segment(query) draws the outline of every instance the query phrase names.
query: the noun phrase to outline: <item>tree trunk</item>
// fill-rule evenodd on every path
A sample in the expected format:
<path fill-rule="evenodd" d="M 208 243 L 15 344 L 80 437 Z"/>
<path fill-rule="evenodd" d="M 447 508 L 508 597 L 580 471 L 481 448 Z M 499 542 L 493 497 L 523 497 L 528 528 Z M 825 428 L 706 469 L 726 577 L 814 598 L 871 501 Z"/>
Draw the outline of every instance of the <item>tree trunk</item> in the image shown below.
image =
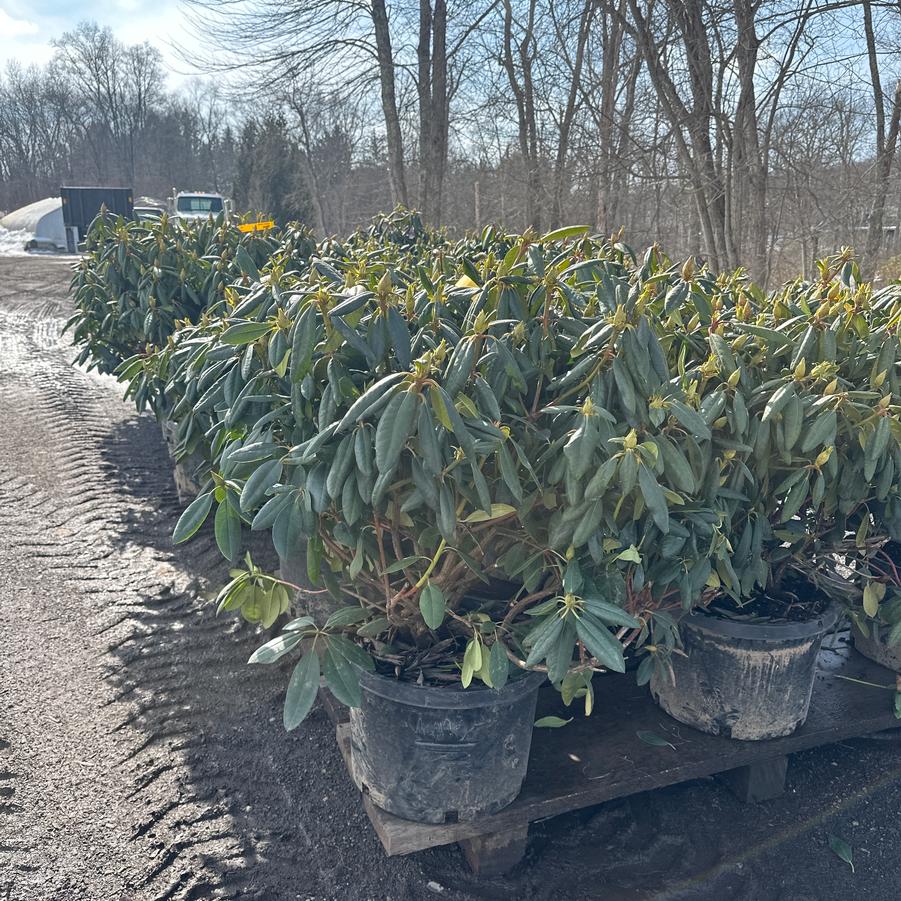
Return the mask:
<path fill-rule="evenodd" d="M 432 213 L 434 224 L 438 225 L 441 221 L 443 212 L 443 189 L 448 156 L 449 106 L 447 40 L 447 9 L 446 0 L 435 0 L 433 24 L 432 73 L 432 117 L 433 121 L 431 137 L 432 142 L 430 176 L 430 193 L 432 200 Z"/>
<path fill-rule="evenodd" d="M 554 168 L 554 178 L 552 212 L 552 226 L 562 225 L 563 211 L 563 197 L 566 180 L 566 165 L 573 122 L 577 107 L 577 101 L 581 88 L 581 78 L 590 26 L 594 10 L 595 0 L 585 0 L 580 19 L 576 50 L 567 100 L 560 126 Z"/>
<path fill-rule="evenodd" d="M 446 31 L 447 27 L 447 9 L 445 0 L 435 0 L 434 12 L 430 0 L 420 0 L 419 39 L 417 47 L 417 89 L 419 104 L 419 148 L 420 152 L 419 193 L 419 206 L 426 220 L 438 225 L 441 221 L 444 177 L 447 163 L 447 148 L 449 125 Z"/>
<path fill-rule="evenodd" d="M 377 56 L 383 115 L 385 120 L 390 182 L 394 202 L 407 205 L 408 199 L 403 149 L 403 141 L 396 96 L 395 71 L 386 4 L 385 0 L 373 0 L 371 12 L 375 33 Z"/>
<path fill-rule="evenodd" d="M 522 39 L 516 49 L 516 58 L 514 57 L 513 12 L 511 0 L 503 0 L 504 10 L 503 54 L 502 61 L 516 103 L 519 146 L 526 173 L 525 223 L 540 231 L 540 207 L 538 194 L 540 190 L 540 175 L 537 156 L 537 129 L 532 74 L 532 38 L 537 0 L 530 0 L 528 17 Z M 517 59 L 522 76 L 522 82 L 517 72 Z"/>
<path fill-rule="evenodd" d="M 733 233 L 738 232 L 738 240 L 733 239 L 739 257 L 743 257 L 741 236 L 746 223 L 748 231 L 748 265 L 753 276 L 765 287 L 768 273 L 767 254 L 767 228 L 766 207 L 768 175 L 760 143 L 755 85 L 755 77 L 759 44 L 754 19 L 757 3 L 746 0 L 735 0 L 734 5 L 737 30 L 736 56 L 738 65 L 740 88 L 733 132 L 733 149 L 732 162 L 737 191 L 742 199 L 742 209 L 733 225 Z"/>
<path fill-rule="evenodd" d="M 877 50 L 874 32 L 870 0 L 863 1 L 864 27 L 875 109 L 876 131 L 876 149 L 874 194 L 868 221 L 868 230 L 862 266 L 874 273 L 882 245 L 885 207 L 892 167 L 896 150 L 901 112 L 901 78 L 896 82 L 894 94 L 891 103 L 888 128 L 886 129 L 886 98 L 882 89 Z"/>

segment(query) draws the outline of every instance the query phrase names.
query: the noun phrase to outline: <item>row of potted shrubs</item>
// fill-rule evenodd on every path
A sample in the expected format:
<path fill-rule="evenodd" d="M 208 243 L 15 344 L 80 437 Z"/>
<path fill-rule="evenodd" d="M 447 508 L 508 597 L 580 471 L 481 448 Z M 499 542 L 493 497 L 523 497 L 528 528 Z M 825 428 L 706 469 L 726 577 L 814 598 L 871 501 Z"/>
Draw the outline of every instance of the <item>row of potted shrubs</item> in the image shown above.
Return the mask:
<path fill-rule="evenodd" d="M 184 542 L 211 519 L 218 547 L 235 566 L 218 606 L 279 633 L 256 650 L 251 663 L 296 659 L 287 690 L 283 722 L 294 729 L 310 711 L 322 681 L 351 710 L 352 770 L 377 804 L 403 817 L 433 822 L 494 812 L 515 798 L 526 769 L 537 688 L 546 681 L 589 715 L 606 673 L 632 670 L 671 716 L 703 730 L 748 740 L 790 734 L 806 717 L 820 640 L 846 612 L 862 650 L 899 669 L 901 592 L 891 540 L 901 534 L 901 431 L 898 370 L 901 285 L 874 291 L 847 252 L 822 262 L 817 281 L 796 281 L 767 297 L 740 272 L 721 276 L 690 260 L 677 265 L 655 246 L 639 258 L 627 245 L 571 227 L 543 235 L 507 235 L 491 228 L 456 243 L 402 210 L 341 241 L 317 242 L 301 227 L 266 237 L 247 235 L 220 221 L 194 225 L 100 220 L 74 281 L 79 360 L 119 375 L 129 396 L 164 422 L 192 497 L 173 535 Z M 249 532 L 269 532 L 282 563 L 279 574 L 262 571 L 244 551 Z M 459 775 L 487 771 L 488 782 Z"/>

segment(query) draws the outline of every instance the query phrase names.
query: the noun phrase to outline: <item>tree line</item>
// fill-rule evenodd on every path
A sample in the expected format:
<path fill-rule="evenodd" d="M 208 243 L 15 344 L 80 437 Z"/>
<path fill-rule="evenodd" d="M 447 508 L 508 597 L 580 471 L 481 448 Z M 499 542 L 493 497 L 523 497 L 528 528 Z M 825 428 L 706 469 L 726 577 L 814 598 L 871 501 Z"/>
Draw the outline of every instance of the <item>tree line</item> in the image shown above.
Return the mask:
<path fill-rule="evenodd" d="M 45 68 L 10 68 L 0 83 L 0 208 L 54 192 L 60 180 L 127 181 L 140 193 L 166 194 L 173 186 L 222 190 L 240 207 L 308 221 L 321 233 L 343 233 L 395 203 L 419 207 L 427 221 L 459 230 L 496 222 L 515 229 L 584 222 L 639 246 L 658 241 L 673 255 L 699 254 L 721 269 L 744 265 L 763 284 L 812 267 L 815 257 L 847 243 L 856 246 L 867 271 L 893 275 L 901 200 L 896 154 L 901 108 L 901 7 L 885 0 L 455 0 L 239 0 L 188 0 L 194 32 L 181 51 L 208 76 L 180 92 L 167 92 L 160 54 L 148 46 L 123 47 L 104 29 L 85 23 L 59 40 L 55 57 Z"/>

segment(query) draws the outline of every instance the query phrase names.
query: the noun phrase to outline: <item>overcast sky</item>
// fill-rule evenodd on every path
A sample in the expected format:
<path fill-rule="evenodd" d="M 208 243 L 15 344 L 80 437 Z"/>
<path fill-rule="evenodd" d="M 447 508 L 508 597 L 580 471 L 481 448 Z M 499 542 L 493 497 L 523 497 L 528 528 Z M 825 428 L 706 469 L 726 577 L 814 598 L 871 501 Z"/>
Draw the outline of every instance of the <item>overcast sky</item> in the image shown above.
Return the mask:
<path fill-rule="evenodd" d="M 168 44 L 172 39 L 185 40 L 184 18 L 178 0 L 0 0 L 0 71 L 13 59 L 26 64 L 46 62 L 52 54 L 51 40 L 57 38 L 83 20 L 92 20 L 103 26 L 109 26 L 120 40 L 126 43 L 149 42 L 160 49 L 170 69 L 185 71 L 185 67 Z M 171 82 L 178 82 L 182 76 L 171 75 Z"/>

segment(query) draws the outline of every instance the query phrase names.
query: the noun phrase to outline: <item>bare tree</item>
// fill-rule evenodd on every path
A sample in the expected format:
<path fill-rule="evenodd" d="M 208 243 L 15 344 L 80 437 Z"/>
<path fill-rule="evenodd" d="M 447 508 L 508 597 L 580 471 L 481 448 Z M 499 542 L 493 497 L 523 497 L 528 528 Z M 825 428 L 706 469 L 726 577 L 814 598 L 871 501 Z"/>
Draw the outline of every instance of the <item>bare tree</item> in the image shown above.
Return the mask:
<path fill-rule="evenodd" d="M 873 22 L 873 5 L 870 0 L 861 2 L 867 58 L 873 95 L 873 104 L 875 115 L 875 144 L 876 152 L 874 164 L 873 199 L 867 225 L 868 229 L 864 257 L 867 266 L 872 266 L 882 245 L 885 208 L 891 172 L 896 151 L 901 113 L 901 78 L 896 79 L 892 96 L 884 94 L 876 39 Z M 898 17 L 898 7 L 887 14 Z"/>
<path fill-rule="evenodd" d="M 541 190 L 538 130 L 534 78 L 536 14 L 539 0 L 527 0 L 527 11 L 524 23 L 519 26 L 518 35 L 514 33 L 516 28 L 512 0 L 503 0 L 503 38 L 502 61 L 516 105 L 518 124 L 519 147 L 526 170 L 526 222 L 537 230 L 541 223 Z"/>
<path fill-rule="evenodd" d="M 493 222 L 512 228 L 583 221 L 638 245 L 658 241 L 676 257 L 697 252 L 721 269 L 745 265 L 764 286 L 801 269 L 810 273 L 814 257 L 844 244 L 861 244 L 869 273 L 895 272 L 887 258 L 896 253 L 901 175 L 895 162 L 901 116 L 898 59 L 901 19 L 897 5 L 875 0 L 613 0 L 373 0 L 191 0 L 208 42 L 208 70 L 222 77 L 166 93 L 159 58 L 149 47 L 125 47 L 105 30 L 86 22 L 64 38 L 49 66 L 28 69 L 12 66 L 0 81 L 0 207 L 46 195 L 67 179 L 132 183 L 139 193 L 162 196 L 174 186 L 217 188 L 288 213 L 302 213 L 322 233 L 343 233 L 399 200 L 422 207 L 428 220 L 458 230 Z"/>

